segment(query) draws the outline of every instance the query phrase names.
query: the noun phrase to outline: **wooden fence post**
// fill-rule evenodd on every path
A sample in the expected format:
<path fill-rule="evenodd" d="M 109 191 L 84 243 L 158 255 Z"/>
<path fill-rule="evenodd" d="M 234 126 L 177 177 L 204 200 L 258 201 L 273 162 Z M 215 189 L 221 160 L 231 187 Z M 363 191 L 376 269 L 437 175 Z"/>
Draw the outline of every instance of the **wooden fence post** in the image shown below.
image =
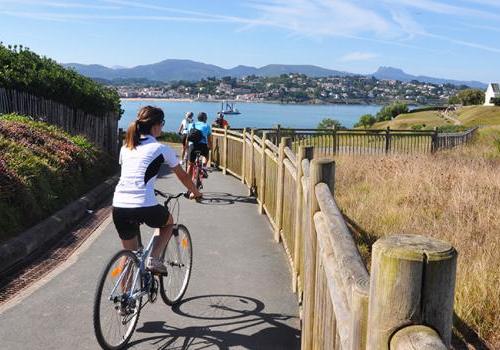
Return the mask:
<path fill-rule="evenodd" d="M 260 197 L 260 200 L 258 209 L 260 214 L 264 214 L 264 207 L 263 209 L 264 204 L 265 194 L 265 185 L 266 163 L 266 152 L 265 154 L 266 146 L 266 142 L 268 133 L 267 132 L 263 132 L 262 139 L 262 148 L 261 169 L 260 182 L 258 192 L 258 197 Z"/>
<path fill-rule="evenodd" d="M 242 146 L 242 164 L 241 175 L 242 173 L 241 181 L 244 185 L 245 181 L 246 163 L 246 128 L 244 128 L 242 132 L 243 141 Z"/>
<path fill-rule="evenodd" d="M 444 350 L 448 349 L 437 332 L 432 328 L 422 325 L 412 325 L 397 331 L 392 337 L 390 341 L 390 350 Z"/>
<path fill-rule="evenodd" d="M 251 152 L 250 157 L 250 179 L 249 187 L 250 187 L 249 191 L 249 195 L 251 195 L 255 194 L 254 191 L 256 187 L 255 178 L 255 169 L 254 165 L 255 159 L 255 147 L 254 142 L 255 130 L 251 128 L 251 143 L 250 148 Z"/>
<path fill-rule="evenodd" d="M 228 125 L 224 126 L 224 130 L 223 149 L 223 174 L 226 175 L 227 171 L 227 167 L 228 149 L 228 141 L 227 126 Z"/>
<path fill-rule="evenodd" d="M 457 252 L 450 244 L 428 237 L 413 235 L 392 235 L 380 239 L 373 245 L 370 284 L 367 349 L 389 349 L 389 342 L 394 333 L 405 326 L 423 324 L 436 330 L 446 346 L 450 347 L 452 324 Z"/>
<path fill-rule="evenodd" d="M 304 242 L 302 226 L 303 208 L 303 199 L 302 176 L 303 178 L 302 160 L 305 159 L 312 160 L 314 151 L 313 146 L 299 146 L 296 159 L 297 170 L 296 183 L 295 231 L 295 238 L 293 262 L 294 266 L 292 276 L 292 289 L 295 293 L 298 289 L 298 274 L 303 272 L 299 270 L 301 265 L 300 262 L 301 243 Z"/>
<path fill-rule="evenodd" d="M 431 153 L 433 153 L 437 151 L 439 147 L 438 142 L 438 129 L 439 128 L 435 127 L 432 135 L 431 146 Z"/>
<path fill-rule="evenodd" d="M 385 137 L 385 152 L 386 154 L 389 153 L 391 146 L 391 140 L 390 127 L 388 126 L 386 130 Z"/>
<path fill-rule="evenodd" d="M 335 164 L 332 159 L 322 158 L 324 159 L 314 159 L 311 161 L 308 192 L 309 200 L 309 211 L 307 214 L 309 217 L 309 223 L 308 236 L 305 237 L 305 267 L 304 306 L 302 336 L 302 349 L 311 349 L 313 340 L 313 331 L 315 296 L 316 262 L 317 246 L 317 237 L 314 220 L 314 214 L 319 210 L 319 206 L 315 192 L 315 188 L 317 184 L 322 182 L 327 184 L 331 192 L 334 193 Z"/>
<path fill-rule="evenodd" d="M 333 150 L 333 155 L 336 155 L 337 151 L 337 142 L 336 127 L 334 124 L 332 127 L 332 136 L 333 140 L 332 144 Z"/>
<path fill-rule="evenodd" d="M 283 137 L 279 145 L 278 158 L 277 170 L 278 174 L 277 183 L 276 215 L 276 227 L 274 237 L 275 241 L 278 242 L 280 241 L 280 233 L 282 226 L 283 205 L 284 185 L 284 161 L 285 155 L 284 151 L 285 147 L 289 147 L 291 144 L 291 137 Z"/>

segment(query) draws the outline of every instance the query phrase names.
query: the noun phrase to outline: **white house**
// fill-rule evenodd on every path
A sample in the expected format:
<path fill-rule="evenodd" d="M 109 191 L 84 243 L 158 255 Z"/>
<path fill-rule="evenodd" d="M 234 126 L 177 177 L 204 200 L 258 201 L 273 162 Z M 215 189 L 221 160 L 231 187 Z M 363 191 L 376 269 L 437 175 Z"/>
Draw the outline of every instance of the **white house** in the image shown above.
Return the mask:
<path fill-rule="evenodd" d="M 487 106 L 492 106 L 494 105 L 491 101 L 492 98 L 500 98 L 500 84 L 498 83 L 490 83 L 487 88 L 485 95 L 485 100 L 484 105 Z"/>

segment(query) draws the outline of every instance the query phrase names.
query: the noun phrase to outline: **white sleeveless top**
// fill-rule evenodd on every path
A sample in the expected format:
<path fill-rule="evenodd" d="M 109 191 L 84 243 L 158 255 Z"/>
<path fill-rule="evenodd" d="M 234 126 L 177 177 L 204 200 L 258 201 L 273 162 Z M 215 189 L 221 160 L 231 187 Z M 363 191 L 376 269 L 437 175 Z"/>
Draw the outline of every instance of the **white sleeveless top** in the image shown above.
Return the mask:
<path fill-rule="evenodd" d="M 154 194 L 154 184 L 162 164 L 165 163 L 172 168 L 179 164 L 175 151 L 169 147 L 160 143 L 152 136 L 148 136 L 140 139 L 140 144 L 133 150 L 123 146 L 120 151 L 119 162 L 121 165 L 121 172 L 120 179 L 117 185 L 114 193 L 113 202 L 113 207 L 129 208 L 146 207 L 158 205 L 158 203 Z"/>

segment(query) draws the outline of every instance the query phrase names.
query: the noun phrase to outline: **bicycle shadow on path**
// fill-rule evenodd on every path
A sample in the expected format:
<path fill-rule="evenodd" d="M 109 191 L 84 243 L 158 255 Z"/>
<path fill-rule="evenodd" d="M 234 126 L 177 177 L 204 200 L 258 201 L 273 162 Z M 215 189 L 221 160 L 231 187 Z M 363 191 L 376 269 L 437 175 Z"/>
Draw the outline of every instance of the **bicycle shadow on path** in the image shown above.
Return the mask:
<path fill-rule="evenodd" d="M 235 295 L 220 295 L 205 295 L 188 298 L 172 308 L 174 313 L 187 319 L 195 320 L 198 325 L 181 328 L 169 325 L 162 321 L 146 322 L 135 331 L 139 333 L 150 333 L 155 335 L 131 342 L 128 347 L 136 346 L 146 342 L 155 345 L 157 349 L 204 349 L 208 348 L 219 349 L 227 349 L 238 346 L 248 349 L 291 349 L 300 349 L 300 331 L 282 322 L 297 318 L 294 316 L 264 312 L 265 305 L 261 301 L 251 297 Z"/>

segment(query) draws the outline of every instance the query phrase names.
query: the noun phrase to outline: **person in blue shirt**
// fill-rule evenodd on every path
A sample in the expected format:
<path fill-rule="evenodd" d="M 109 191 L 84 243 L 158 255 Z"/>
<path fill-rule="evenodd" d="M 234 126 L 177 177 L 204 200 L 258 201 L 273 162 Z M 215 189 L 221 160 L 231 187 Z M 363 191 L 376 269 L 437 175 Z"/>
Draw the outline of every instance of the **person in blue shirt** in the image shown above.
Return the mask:
<path fill-rule="evenodd" d="M 190 148 L 189 163 L 188 172 L 191 177 L 193 173 L 194 163 L 196 157 L 196 151 L 200 151 L 202 156 L 204 157 L 203 166 L 206 167 L 208 161 L 209 155 L 209 150 L 212 146 L 212 131 L 210 126 L 207 122 L 207 114 L 204 112 L 199 112 L 197 119 L 199 120 L 188 125 L 188 135 L 193 127 L 201 132 L 202 136 L 199 142 L 194 143 L 190 142 L 191 146 Z"/>

